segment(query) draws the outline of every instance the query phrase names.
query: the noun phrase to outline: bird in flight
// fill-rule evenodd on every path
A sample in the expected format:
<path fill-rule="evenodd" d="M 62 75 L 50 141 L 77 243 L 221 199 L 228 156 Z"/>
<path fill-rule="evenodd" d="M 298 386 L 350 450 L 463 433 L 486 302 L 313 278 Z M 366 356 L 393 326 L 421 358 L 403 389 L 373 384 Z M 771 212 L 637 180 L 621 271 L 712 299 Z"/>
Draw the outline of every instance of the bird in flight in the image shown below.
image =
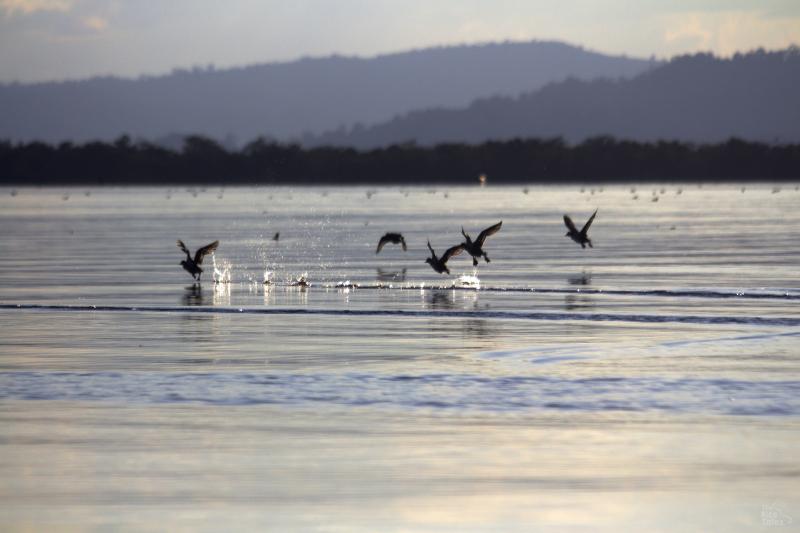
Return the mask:
<path fill-rule="evenodd" d="M 460 244 L 447 249 L 441 258 L 437 257 L 429 241 L 428 241 L 427 245 L 431 253 L 431 257 L 427 258 L 425 262 L 429 264 L 438 273 L 445 273 L 450 274 L 450 270 L 446 266 L 447 261 L 452 257 L 458 255 L 463 252 L 464 248 L 463 244 Z"/>
<path fill-rule="evenodd" d="M 464 248 L 473 258 L 473 266 L 477 266 L 479 257 L 483 257 L 488 264 L 490 259 L 483 249 L 483 245 L 487 237 L 492 235 L 498 232 L 502 225 L 502 220 L 500 222 L 483 230 L 478 236 L 476 240 L 472 241 L 469 235 L 464 230 L 462 225 L 461 231 L 467 242 L 462 243 Z"/>
<path fill-rule="evenodd" d="M 375 254 L 378 254 L 387 243 L 401 244 L 404 252 L 408 249 L 404 238 L 400 233 L 392 233 L 390 232 L 381 237 L 377 246 Z"/>
<path fill-rule="evenodd" d="M 200 266 L 204 258 L 207 254 L 212 253 L 216 250 L 219 244 L 218 240 L 198 249 L 192 259 L 192 257 L 189 250 L 181 240 L 177 240 L 177 245 L 187 256 L 186 260 L 181 261 L 180 265 L 198 281 L 203 270 Z"/>
<path fill-rule="evenodd" d="M 564 222 L 569 231 L 567 232 L 565 236 L 570 237 L 575 242 L 579 244 L 585 249 L 587 243 L 591 247 L 593 247 L 592 243 L 588 236 L 588 231 L 597 213 L 597 209 L 588 220 L 580 231 L 578 231 L 572 220 L 568 215 L 564 214 Z"/>

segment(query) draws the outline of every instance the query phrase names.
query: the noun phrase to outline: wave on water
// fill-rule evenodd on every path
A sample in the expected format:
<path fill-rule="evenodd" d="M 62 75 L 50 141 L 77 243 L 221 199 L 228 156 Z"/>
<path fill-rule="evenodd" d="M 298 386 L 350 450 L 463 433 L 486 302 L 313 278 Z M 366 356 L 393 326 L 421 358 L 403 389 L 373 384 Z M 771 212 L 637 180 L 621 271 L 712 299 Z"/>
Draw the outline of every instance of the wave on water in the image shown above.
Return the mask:
<path fill-rule="evenodd" d="M 292 374 L 117 372 L 2 372 L 0 376 L 0 400 L 44 400 L 89 401 L 159 404 L 192 403 L 218 405 L 258 405 L 269 404 L 303 406 L 370 406 L 405 409 L 427 409 L 466 412 L 496 412 L 523 413 L 546 410 L 565 411 L 663 411 L 681 413 L 707 413 L 733 415 L 800 416 L 800 381 L 754 381 L 718 379 L 603 378 L 572 379 L 548 377 L 488 377 L 466 374 L 395 375 L 365 374 Z"/>
<path fill-rule="evenodd" d="M 0 304 L 0 310 L 68 312 L 117 312 L 142 313 L 244 314 L 253 315 L 306 315 L 356 317 L 363 317 L 456 318 L 469 318 L 547 321 L 618 322 L 651 323 L 674 323 L 795 327 L 800 326 L 800 317 L 729 316 L 649 314 L 550 312 L 503 311 L 493 310 L 426 310 L 346 309 L 251 307 L 207 306 L 139 306 L 117 305 L 69 305 L 47 304 Z"/>
<path fill-rule="evenodd" d="M 751 299 L 800 300 L 800 293 L 795 289 L 733 290 L 693 289 L 642 289 L 638 290 L 612 289 L 595 289 L 583 287 L 573 289 L 522 287 L 493 287 L 481 286 L 478 278 L 470 276 L 461 276 L 458 280 L 458 284 L 436 286 L 423 284 L 390 285 L 380 284 L 371 284 L 357 285 L 358 289 L 435 290 L 449 290 L 500 293 L 565 294 L 600 295 L 644 297 L 730 299 Z M 322 285 L 323 288 L 336 288 L 336 285 Z"/>

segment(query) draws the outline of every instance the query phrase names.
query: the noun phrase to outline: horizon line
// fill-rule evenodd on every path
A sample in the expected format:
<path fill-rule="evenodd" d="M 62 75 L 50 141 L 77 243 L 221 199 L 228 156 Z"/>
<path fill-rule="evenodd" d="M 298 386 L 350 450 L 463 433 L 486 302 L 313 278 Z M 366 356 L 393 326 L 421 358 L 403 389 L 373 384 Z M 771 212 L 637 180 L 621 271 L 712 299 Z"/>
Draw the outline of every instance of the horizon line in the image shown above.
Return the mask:
<path fill-rule="evenodd" d="M 676 58 L 700 54 L 708 54 L 716 58 L 727 59 L 739 54 L 747 54 L 762 50 L 768 52 L 797 50 L 800 46 L 794 42 L 788 46 L 771 49 L 761 46 L 747 50 L 739 50 L 729 54 L 718 54 L 710 50 L 696 50 L 673 55 L 669 57 L 660 57 L 654 54 L 646 57 L 624 53 L 609 53 L 564 40 L 550 39 L 506 39 L 501 41 L 480 41 L 430 45 L 368 55 L 350 54 L 333 51 L 326 55 L 303 55 L 290 59 L 257 62 L 217 67 L 211 62 L 189 66 L 176 66 L 165 72 L 157 73 L 141 73 L 133 76 L 108 73 L 99 73 L 82 77 L 25 81 L 17 80 L 6 81 L 0 79 L 0 87 L 17 86 L 33 86 L 37 85 L 79 83 L 95 80 L 139 81 L 167 77 L 182 72 L 193 72 L 208 73 L 241 70 L 252 68 L 287 65 L 308 61 L 317 61 L 329 59 L 341 59 L 361 61 L 371 61 L 395 56 L 406 55 L 434 50 L 460 48 L 475 48 L 506 45 L 545 44 L 563 45 L 589 53 L 598 54 L 613 58 L 624 58 L 644 61 L 669 62 Z"/>

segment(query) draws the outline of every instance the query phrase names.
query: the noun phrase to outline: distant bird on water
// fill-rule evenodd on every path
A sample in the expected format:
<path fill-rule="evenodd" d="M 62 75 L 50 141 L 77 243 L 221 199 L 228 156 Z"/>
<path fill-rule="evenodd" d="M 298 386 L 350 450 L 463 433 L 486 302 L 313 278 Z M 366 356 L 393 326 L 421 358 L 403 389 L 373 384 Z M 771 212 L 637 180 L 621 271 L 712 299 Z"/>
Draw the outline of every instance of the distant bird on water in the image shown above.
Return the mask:
<path fill-rule="evenodd" d="M 390 232 L 381 237 L 377 246 L 375 254 L 378 254 L 387 243 L 401 244 L 404 252 L 408 249 L 404 238 L 401 233 L 392 233 Z"/>
<path fill-rule="evenodd" d="M 195 254 L 194 258 L 192 258 L 189 250 L 181 240 L 177 240 L 178 247 L 186 254 L 187 258 L 179 264 L 198 281 L 203 270 L 200 266 L 203 260 L 206 255 L 215 251 L 219 244 L 218 240 L 198 249 Z"/>
<path fill-rule="evenodd" d="M 467 242 L 462 243 L 464 248 L 473 258 L 473 266 L 478 266 L 478 259 L 483 256 L 487 263 L 491 262 L 488 256 L 482 248 L 486 238 L 498 232 L 502 225 L 502 220 L 500 222 L 484 230 L 480 233 L 475 241 L 471 240 L 470 236 L 466 234 L 462 226 L 461 231 Z"/>
<path fill-rule="evenodd" d="M 277 242 L 278 241 L 279 241 L 280 236 L 280 232 L 276 232 L 273 237 L 272 240 Z"/>
<path fill-rule="evenodd" d="M 427 245 L 431 253 L 431 257 L 427 258 L 425 262 L 429 264 L 438 273 L 445 273 L 450 274 L 450 270 L 446 266 L 447 261 L 452 257 L 461 254 L 464 249 L 463 243 L 447 249 L 441 258 L 437 257 L 429 241 L 428 241 Z"/>
<path fill-rule="evenodd" d="M 569 237 L 575 242 L 579 244 L 585 249 L 587 243 L 591 247 L 593 247 L 592 243 L 588 236 L 588 231 L 597 213 L 597 210 L 594 212 L 580 231 L 579 232 L 573 222 L 568 215 L 564 214 L 564 222 L 569 231 L 567 232 L 565 236 Z"/>

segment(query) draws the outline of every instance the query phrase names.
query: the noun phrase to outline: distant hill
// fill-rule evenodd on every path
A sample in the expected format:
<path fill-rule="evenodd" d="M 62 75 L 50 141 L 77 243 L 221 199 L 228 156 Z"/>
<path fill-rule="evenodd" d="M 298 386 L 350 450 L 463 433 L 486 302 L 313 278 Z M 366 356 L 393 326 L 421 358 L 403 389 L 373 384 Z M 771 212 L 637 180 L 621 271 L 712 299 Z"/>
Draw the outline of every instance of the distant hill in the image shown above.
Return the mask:
<path fill-rule="evenodd" d="M 492 96 L 514 96 L 569 77 L 581 79 L 633 77 L 657 64 L 647 60 L 608 56 L 559 42 L 531 42 L 442 47 L 380 56 L 368 59 L 336 56 L 218 70 L 210 69 L 178 70 L 168 75 L 135 79 L 95 78 L 82 81 L 0 85 L 0 139 L 58 141 L 111 140 L 123 134 L 174 144 L 181 141 L 174 134 L 197 134 L 212 137 L 230 146 L 264 136 L 284 140 L 360 124 L 372 125 L 416 109 L 465 106 L 476 99 Z"/>
<path fill-rule="evenodd" d="M 678 57 L 665 64 L 627 80 L 568 80 L 552 84 L 517 97 L 497 97 L 478 100 L 463 109 L 433 109 L 409 113 L 374 127 L 334 131 L 309 140 L 309 145 L 342 145 L 367 148 L 412 141 L 424 145 L 446 142 L 478 143 L 489 140 L 537 137 L 561 137 L 570 142 L 577 142 L 600 135 L 642 141 L 662 139 L 698 142 L 719 142 L 732 137 L 771 143 L 800 143 L 800 49 L 793 47 L 779 52 L 758 51 L 722 60 L 707 54 Z"/>

